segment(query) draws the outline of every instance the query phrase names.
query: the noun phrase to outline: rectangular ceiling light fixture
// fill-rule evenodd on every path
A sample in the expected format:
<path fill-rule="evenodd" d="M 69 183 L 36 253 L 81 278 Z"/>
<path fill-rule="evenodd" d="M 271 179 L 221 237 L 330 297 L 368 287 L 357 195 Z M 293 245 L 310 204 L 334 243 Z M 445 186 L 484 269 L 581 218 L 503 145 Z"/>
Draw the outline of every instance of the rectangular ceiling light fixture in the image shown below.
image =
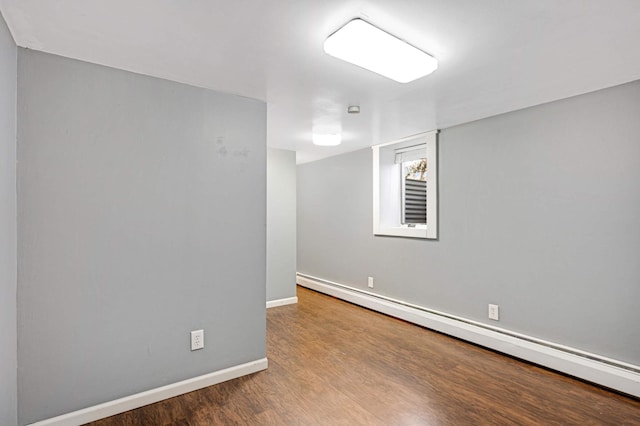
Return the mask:
<path fill-rule="evenodd" d="M 341 134 L 318 134 L 314 133 L 312 136 L 312 140 L 315 145 L 322 146 L 335 146 L 340 145 L 341 141 Z"/>
<path fill-rule="evenodd" d="M 437 69 L 438 64 L 436 59 L 428 54 L 360 19 L 355 19 L 349 22 L 326 39 L 324 43 L 324 51 L 330 55 L 366 69 L 401 83 L 406 83 L 427 75 Z"/>

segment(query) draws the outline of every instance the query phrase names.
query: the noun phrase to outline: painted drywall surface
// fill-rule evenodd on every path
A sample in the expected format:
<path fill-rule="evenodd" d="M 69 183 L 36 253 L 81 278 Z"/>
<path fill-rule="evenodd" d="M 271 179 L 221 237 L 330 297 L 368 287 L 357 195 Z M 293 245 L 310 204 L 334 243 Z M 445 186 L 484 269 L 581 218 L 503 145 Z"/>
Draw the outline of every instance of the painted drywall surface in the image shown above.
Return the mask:
<path fill-rule="evenodd" d="M 640 143 L 640 81 L 443 130 L 439 140 L 440 229 L 438 241 L 371 236 L 371 150 L 365 149 L 298 167 L 298 272 L 366 289 L 367 276 L 373 276 L 377 293 L 627 362 L 640 366 L 640 310 L 636 304 L 640 298 Z M 500 322 L 487 320 L 488 303 L 500 305 Z"/>
<path fill-rule="evenodd" d="M 264 103 L 32 51 L 19 49 L 18 60 L 18 335 L 19 377 L 18 382 L 19 422 L 25 424 L 265 357 L 266 203 L 266 108 Z M 189 331 L 203 328 L 205 332 L 205 350 L 190 352 Z"/>
<path fill-rule="evenodd" d="M 9 426 L 17 423 L 16 382 L 17 362 L 16 313 L 16 179 L 16 92 L 17 48 L 1 14 L 0 16 L 0 424 Z"/>
<path fill-rule="evenodd" d="M 267 153 L 267 288 L 266 292 L 268 301 L 294 297 L 296 296 L 296 187 L 296 155 L 294 151 L 268 148 Z"/>

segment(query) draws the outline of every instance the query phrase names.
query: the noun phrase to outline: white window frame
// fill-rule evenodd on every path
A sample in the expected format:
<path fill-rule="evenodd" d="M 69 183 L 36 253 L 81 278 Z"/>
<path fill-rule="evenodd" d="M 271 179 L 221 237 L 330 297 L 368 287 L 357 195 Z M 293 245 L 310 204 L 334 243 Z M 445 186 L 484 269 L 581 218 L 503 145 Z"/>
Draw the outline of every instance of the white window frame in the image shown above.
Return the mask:
<path fill-rule="evenodd" d="M 438 192 L 437 178 L 438 174 L 437 141 L 438 129 L 394 141 L 372 146 L 373 154 L 373 235 L 431 239 L 438 239 Z M 381 215 L 381 203 L 396 203 L 400 212 L 402 199 L 394 200 L 383 200 L 381 194 L 380 152 L 380 148 L 396 145 L 400 147 L 408 145 L 417 145 L 425 143 L 425 155 L 427 159 L 427 225 L 417 225 L 413 227 L 403 225 L 399 222 L 390 224 Z"/>

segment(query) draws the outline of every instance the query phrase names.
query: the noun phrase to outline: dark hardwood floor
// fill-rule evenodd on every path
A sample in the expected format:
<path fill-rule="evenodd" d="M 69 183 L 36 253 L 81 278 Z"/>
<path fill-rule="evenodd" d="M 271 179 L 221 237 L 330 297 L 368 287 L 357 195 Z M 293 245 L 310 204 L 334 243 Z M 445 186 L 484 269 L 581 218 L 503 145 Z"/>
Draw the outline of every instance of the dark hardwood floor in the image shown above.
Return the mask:
<path fill-rule="evenodd" d="M 267 354 L 269 362 L 268 370 L 197 391 L 92 423 L 96 426 L 127 425 L 473 425 L 640 425 L 640 400 L 632 399 L 506 356 L 338 300 L 303 288 L 298 288 L 299 304 L 268 309 Z"/>

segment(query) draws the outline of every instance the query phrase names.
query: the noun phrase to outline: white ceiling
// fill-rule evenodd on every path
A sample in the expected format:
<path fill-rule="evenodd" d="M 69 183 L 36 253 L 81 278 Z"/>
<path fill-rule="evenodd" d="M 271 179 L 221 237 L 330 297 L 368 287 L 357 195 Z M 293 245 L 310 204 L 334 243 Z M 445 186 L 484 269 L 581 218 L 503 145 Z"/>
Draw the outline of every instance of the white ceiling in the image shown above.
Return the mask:
<path fill-rule="evenodd" d="M 267 101 L 268 105 L 268 146 L 297 151 L 298 163 L 306 162 L 437 128 L 441 128 L 598 89 L 640 79 L 640 0 L 255 0 L 0 0 L 0 8 L 19 46 Z M 439 60 L 439 69 L 430 76 L 402 85 L 323 54 L 323 39 L 354 17 L 362 18 L 433 55 Z M 310 141 L 313 128 L 319 131 L 342 131 L 344 143 L 338 147 L 314 147 Z M 346 109 L 349 104 L 361 105 L 361 115 L 347 115 Z"/>

